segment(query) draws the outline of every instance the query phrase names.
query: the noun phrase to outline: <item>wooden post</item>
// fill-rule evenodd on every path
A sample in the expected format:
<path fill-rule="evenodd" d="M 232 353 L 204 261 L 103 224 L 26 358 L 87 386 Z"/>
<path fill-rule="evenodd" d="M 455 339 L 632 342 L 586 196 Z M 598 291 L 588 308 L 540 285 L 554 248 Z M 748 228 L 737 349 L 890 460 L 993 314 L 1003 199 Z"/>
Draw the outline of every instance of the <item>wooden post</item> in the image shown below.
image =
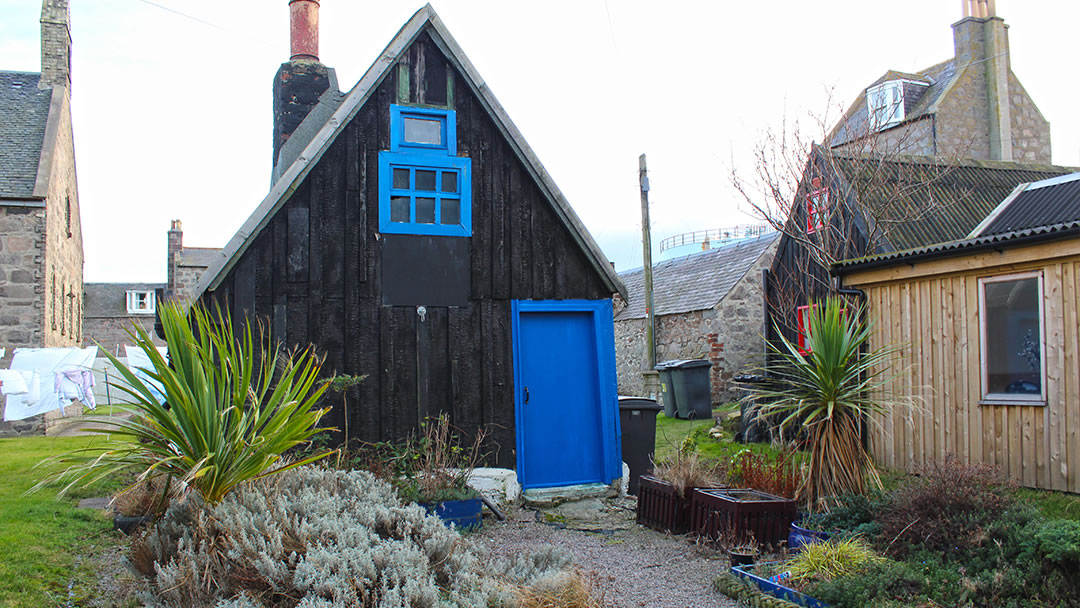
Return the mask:
<path fill-rule="evenodd" d="M 639 158 L 639 182 L 642 218 L 642 232 L 646 321 L 646 346 L 645 359 L 648 371 L 654 369 L 656 365 L 655 335 L 655 320 L 653 306 L 653 282 L 651 252 L 651 231 L 648 200 L 649 185 L 646 164 L 646 157 L 643 153 Z"/>

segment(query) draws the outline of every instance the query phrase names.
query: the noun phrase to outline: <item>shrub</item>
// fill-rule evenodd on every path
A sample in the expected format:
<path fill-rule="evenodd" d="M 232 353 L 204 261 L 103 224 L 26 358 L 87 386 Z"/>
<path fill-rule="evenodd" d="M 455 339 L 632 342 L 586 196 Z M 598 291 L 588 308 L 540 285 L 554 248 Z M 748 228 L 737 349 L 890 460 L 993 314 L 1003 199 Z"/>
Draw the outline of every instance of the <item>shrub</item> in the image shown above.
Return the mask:
<path fill-rule="evenodd" d="M 884 507 L 887 498 L 885 494 L 875 491 L 865 495 L 847 494 L 838 497 L 829 511 L 812 515 L 799 524 L 808 529 L 828 531 L 851 535 L 857 535 L 872 539 L 878 538 L 881 533 L 881 524 L 875 520 Z"/>
<path fill-rule="evenodd" d="M 880 562 L 871 564 L 862 572 L 855 576 L 840 577 L 830 581 L 821 581 L 811 586 L 808 590 L 812 596 L 836 608 L 880 607 L 885 608 L 926 605 L 924 596 L 920 596 L 924 580 L 923 575 L 908 563 L 885 560 Z"/>
<path fill-rule="evenodd" d="M 731 479 L 737 486 L 747 487 L 771 494 L 788 498 L 794 498 L 798 489 L 803 482 L 803 475 L 794 450 L 786 449 L 773 456 L 763 453 L 756 454 L 748 449 L 743 449 L 732 460 Z"/>
<path fill-rule="evenodd" d="M 728 477 L 726 465 L 722 460 L 703 458 L 696 451 L 696 444 L 692 436 L 687 436 L 673 456 L 655 461 L 653 468 L 653 476 L 672 484 L 678 497 L 685 497 L 687 490 L 697 487 L 720 487 Z"/>
<path fill-rule="evenodd" d="M 827 581 L 861 572 L 870 566 L 885 561 L 882 557 L 876 554 L 864 540 L 856 538 L 832 539 L 826 541 L 804 545 L 799 553 L 786 562 L 784 569 L 790 571 L 792 580 L 806 583 L 814 581 Z"/>
<path fill-rule="evenodd" d="M 782 346 L 768 345 L 779 361 L 770 367 L 772 382 L 746 386 L 755 398 L 754 414 L 780 418 L 780 429 L 805 433 L 809 452 L 805 479 L 798 491 L 798 498 L 811 510 L 828 509 L 832 498 L 847 493 L 864 494 L 868 488 L 881 488 L 881 482 L 861 441 L 861 421 L 905 403 L 907 399 L 888 393 L 885 380 L 896 349 L 892 347 L 869 350 L 863 348 L 868 344 L 872 329 L 862 321 L 863 310 L 838 298 L 830 298 L 811 309 L 804 351 L 781 334 Z"/>
<path fill-rule="evenodd" d="M 985 530 L 1015 503 L 1000 475 L 994 468 L 984 465 L 968 465 L 948 456 L 943 463 L 925 468 L 920 478 L 894 491 L 878 517 L 882 525 L 882 538 L 891 554 L 901 556 L 922 548 L 938 551 L 953 551 L 981 545 Z"/>
<path fill-rule="evenodd" d="M 361 606 L 377 608 L 472 606 L 514 606 L 522 589 L 566 570 L 569 560 L 557 550 L 486 565 L 470 542 L 416 505 L 403 505 L 391 486 L 362 471 L 349 472 L 306 466 L 241 487 L 216 505 L 206 505 L 195 495 L 173 505 L 162 519 L 133 549 L 132 563 L 153 578 L 154 606 L 215 606 L 225 608 L 284 606 Z"/>
<path fill-rule="evenodd" d="M 288 354 L 264 332 L 253 330 L 249 321 L 238 335 L 228 315 L 212 315 L 198 305 L 186 312 L 176 303 L 165 303 L 158 310 L 170 352 L 168 362 L 144 330 L 136 325 L 132 338 L 153 364 L 147 375 L 161 385 L 167 405 L 159 403 L 156 390 L 106 350 L 106 355 L 128 384 L 115 386 L 132 398 L 131 404 L 117 406 L 132 413 L 130 420 L 121 417 L 91 416 L 99 425 L 89 431 L 131 439 L 121 447 L 105 450 L 90 448 L 58 458 L 71 466 L 39 485 L 52 482 L 66 483 L 65 490 L 79 484 L 87 485 L 126 470 L 138 470 L 140 480 L 161 476 L 177 479 L 198 492 L 207 503 L 216 504 L 240 484 L 324 457 L 329 451 L 287 464 L 280 464 L 281 454 L 326 429 L 316 428 L 326 410 L 315 407 L 327 384 L 316 385 L 322 361 L 309 349 Z"/>

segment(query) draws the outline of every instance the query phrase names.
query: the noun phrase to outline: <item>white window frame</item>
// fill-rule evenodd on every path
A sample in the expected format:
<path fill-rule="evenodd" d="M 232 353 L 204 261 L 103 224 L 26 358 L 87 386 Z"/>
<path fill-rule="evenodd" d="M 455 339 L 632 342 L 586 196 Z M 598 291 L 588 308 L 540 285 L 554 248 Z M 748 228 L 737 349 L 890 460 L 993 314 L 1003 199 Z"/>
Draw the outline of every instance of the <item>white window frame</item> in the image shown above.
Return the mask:
<path fill-rule="evenodd" d="M 126 297 L 127 312 L 130 314 L 154 314 L 156 311 L 156 296 L 154 290 L 127 290 Z M 139 295 L 146 295 L 145 306 L 140 306 L 139 301 Z"/>
<path fill-rule="evenodd" d="M 980 349 L 981 403 L 991 405 L 1000 404 L 1045 405 L 1047 392 L 1046 347 L 1045 314 L 1045 296 L 1042 270 L 1032 271 L 982 277 L 978 279 L 979 315 Z M 985 284 L 1020 280 L 1037 278 L 1039 324 L 1040 364 L 1040 394 L 989 393 L 989 372 L 987 360 L 987 340 Z"/>
<path fill-rule="evenodd" d="M 891 80 L 872 87 L 867 88 L 865 95 L 866 99 L 869 123 L 873 130 L 882 130 L 903 121 L 905 117 L 904 98 L 904 80 Z M 877 105 L 873 102 L 878 99 L 880 94 L 885 101 L 884 105 Z"/>

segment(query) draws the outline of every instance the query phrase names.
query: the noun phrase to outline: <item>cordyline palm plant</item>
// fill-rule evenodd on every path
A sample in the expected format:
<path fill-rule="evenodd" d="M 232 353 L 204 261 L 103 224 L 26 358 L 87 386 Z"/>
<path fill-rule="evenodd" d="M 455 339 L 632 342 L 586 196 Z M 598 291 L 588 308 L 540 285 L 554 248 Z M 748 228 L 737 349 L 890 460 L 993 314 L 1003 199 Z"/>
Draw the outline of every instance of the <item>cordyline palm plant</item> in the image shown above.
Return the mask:
<path fill-rule="evenodd" d="M 97 445 L 59 457 L 58 461 L 70 465 L 41 483 L 63 483 L 61 493 L 77 485 L 89 485 L 122 470 L 138 470 L 138 483 L 159 476 L 184 482 L 210 504 L 218 504 L 230 490 L 243 483 L 318 460 L 333 452 L 329 450 L 294 462 L 282 462 L 282 453 L 327 429 L 316 427 L 327 410 L 315 407 L 328 384 L 316 384 L 322 360 L 310 349 L 287 354 L 263 332 L 253 330 L 249 321 L 237 335 L 228 316 L 196 306 L 187 312 L 179 304 L 167 303 L 158 308 L 169 351 L 167 362 L 144 330 L 136 326 L 131 338 L 149 356 L 153 368 L 145 373 L 160 385 L 168 406 L 159 403 L 152 386 L 114 356 L 106 354 L 128 385 L 113 385 L 131 396 L 131 403 L 118 406 L 132 414 L 129 420 L 122 417 L 96 418 L 103 428 L 86 430 L 130 439 L 119 447 L 103 450 Z"/>
<path fill-rule="evenodd" d="M 769 368 L 771 381 L 764 385 L 748 387 L 755 402 L 753 409 L 757 414 L 778 419 L 782 431 L 804 430 L 809 454 L 806 473 L 796 495 L 809 509 L 828 508 L 830 499 L 846 493 L 864 494 L 869 486 L 880 488 L 881 482 L 870 457 L 862 446 L 860 429 L 864 418 L 874 424 L 873 416 L 903 405 L 903 401 L 887 392 L 883 379 L 897 350 L 894 345 L 871 350 L 866 348 L 871 328 L 862 320 L 862 308 L 852 306 L 839 298 L 830 298 L 809 310 L 809 327 L 802 350 L 781 334 L 781 346 L 769 345 L 780 363 Z"/>

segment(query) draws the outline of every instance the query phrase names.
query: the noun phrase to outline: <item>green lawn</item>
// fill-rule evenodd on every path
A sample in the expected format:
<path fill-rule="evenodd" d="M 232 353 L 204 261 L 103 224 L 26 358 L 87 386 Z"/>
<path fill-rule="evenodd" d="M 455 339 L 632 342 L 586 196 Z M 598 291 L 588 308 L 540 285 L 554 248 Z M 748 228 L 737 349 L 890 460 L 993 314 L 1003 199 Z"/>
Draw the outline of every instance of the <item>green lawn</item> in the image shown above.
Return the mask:
<path fill-rule="evenodd" d="M 667 417 L 660 412 L 657 416 L 657 427 L 654 459 L 661 459 L 669 456 L 689 436 L 694 440 L 697 452 L 703 456 L 729 460 L 738 452 L 744 449 L 749 449 L 754 452 L 774 454 L 778 451 L 768 443 L 760 443 L 744 444 L 735 442 L 731 434 L 727 432 L 718 440 L 709 436 L 708 432 L 714 425 L 713 419 L 697 420 L 685 420 Z M 730 405 L 714 410 L 714 417 L 726 414 L 730 409 Z"/>
<path fill-rule="evenodd" d="M 81 490 L 58 500 L 55 490 L 44 490 L 28 496 L 23 494 L 38 481 L 44 471 L 32 468 L 44 458 L 96 443 L 103 444 L 102 438 L 84 437 L 63 438 L 29 437 L 0 440 L 0 556 L 0 607 L 40 607 L 64 605 L 79 606 L 94 592 L 96 577 L 84 558 L 105 547 L 122 543 L 122 537 L 111 529 L 111 520 L 100 510 L 79 509 L 76 505 L 78 498 L 108 493 L 109 489 Z"/>

